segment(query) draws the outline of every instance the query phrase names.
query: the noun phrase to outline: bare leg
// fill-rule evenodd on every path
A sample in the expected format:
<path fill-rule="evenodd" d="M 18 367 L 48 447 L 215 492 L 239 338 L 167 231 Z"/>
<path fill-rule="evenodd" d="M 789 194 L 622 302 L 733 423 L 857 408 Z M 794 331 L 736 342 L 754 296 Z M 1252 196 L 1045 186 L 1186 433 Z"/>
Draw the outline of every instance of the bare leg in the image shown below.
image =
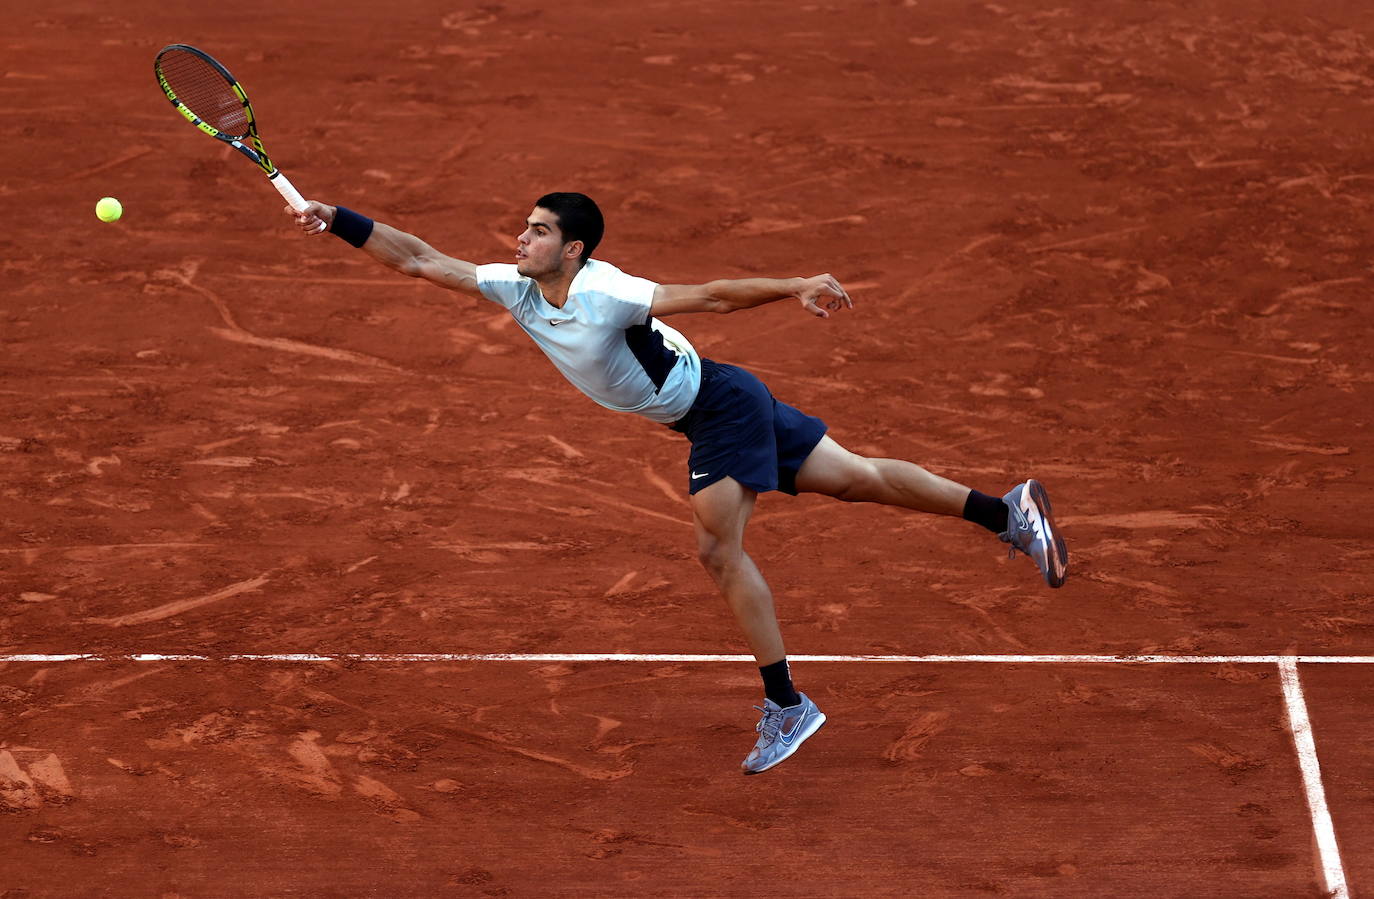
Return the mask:
<path fill-rule="evenodd" d="M 800 468 L 796 482 L 799 492 L 819 493 L 850 502 L 871 502 L 901 507 L 928 513 L 960 517 L 970 493 L 970 488 L 936 475 L 913 463 L 900 460 L 867 458 L 850 452 L 826 435 Z"/>
<path fill-rule="evenodd" d="M 729 477 L 700 491 L 691 498 L 698 544 L 699 560 L 716 583 L 744 633 L 751 650 L 761 667 L 782 660 L 785 656 L 783 641 L 776 617 L 771 591 L 753 561 L 743 550 L 743 534 L 758 495 Z"/>
<path fill-rule="evenodd" d="M 1028 480 L 1001 499 L 980 494 L 972 498 L 972 489 L 929 472 L 915 464 L 899 460 L 869 458 L 853 454 L 827 436 L 820 441 L 797 474 L 797 491 L 818 493 L 849 502 L 871 502 L 953 517 L 963 517 L 967 506 L 969 518 L 1032 559 L 1051 588 L 1062 586 L 1067 572 L 1068 550 L 1062 535 L 1055 526 L 1047 493 L 1037 480 Z"/>

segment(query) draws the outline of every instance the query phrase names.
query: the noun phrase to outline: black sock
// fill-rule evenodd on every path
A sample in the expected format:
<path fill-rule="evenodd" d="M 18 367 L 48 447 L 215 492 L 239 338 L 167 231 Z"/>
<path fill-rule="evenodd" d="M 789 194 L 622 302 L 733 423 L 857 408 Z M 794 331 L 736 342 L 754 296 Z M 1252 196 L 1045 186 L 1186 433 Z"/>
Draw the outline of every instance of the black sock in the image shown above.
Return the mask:
<path fill-rule="evenodd" d="M 764 684 L 766 697 L 784 708 L 797 705 L 801 700 L 793 685 L 787 660 L 785 659 L 759 668 Z"/>
<path fill-rule="evenodd" d="M 1007 531 L 1008 510 L 1002 499 L 984 494 L 976 490 L 971 490 L 962 513 L 964 519 L 978 524 L 999 535 Z"/>

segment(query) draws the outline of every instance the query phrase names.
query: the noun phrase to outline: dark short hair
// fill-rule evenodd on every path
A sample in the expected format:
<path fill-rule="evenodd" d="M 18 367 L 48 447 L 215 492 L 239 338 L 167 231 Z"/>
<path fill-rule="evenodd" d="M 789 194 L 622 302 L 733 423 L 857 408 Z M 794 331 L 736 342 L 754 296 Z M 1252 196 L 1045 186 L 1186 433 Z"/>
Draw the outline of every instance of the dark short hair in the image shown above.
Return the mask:
<path fill-rule="evenodd" d="M 593 200 L 584 194 L 572 192 L 555 192 L 544 195 L 534 204 L 555 214 L 565 243 L 580 239 L 585 245 L 579 261 L 585 263 L 599 244 L 604 234 L 604 221 L 601 211 Z"/>

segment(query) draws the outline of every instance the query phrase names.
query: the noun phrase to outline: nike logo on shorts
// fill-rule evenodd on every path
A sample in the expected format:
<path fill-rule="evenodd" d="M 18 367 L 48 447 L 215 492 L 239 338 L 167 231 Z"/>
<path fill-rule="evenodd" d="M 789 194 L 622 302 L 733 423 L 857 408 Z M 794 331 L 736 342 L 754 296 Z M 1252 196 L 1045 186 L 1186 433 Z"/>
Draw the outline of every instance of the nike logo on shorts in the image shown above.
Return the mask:
<path fill-rule="evenodd" d="M 691 472 L 691 479 L 695 480 L 709 476 L 709 473 L 701 473 Z"/>

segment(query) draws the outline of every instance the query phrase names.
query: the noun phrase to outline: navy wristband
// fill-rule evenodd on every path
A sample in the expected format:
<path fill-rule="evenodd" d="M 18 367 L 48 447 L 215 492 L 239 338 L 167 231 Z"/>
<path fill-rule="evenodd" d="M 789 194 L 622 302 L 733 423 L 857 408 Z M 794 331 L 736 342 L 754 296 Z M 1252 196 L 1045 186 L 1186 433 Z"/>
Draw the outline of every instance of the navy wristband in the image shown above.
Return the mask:
<path fill-rule="evenodd" d="M 356 248 L 361 248 L 366 242 L 372 233 L 374 226 L 373 220 L 342 206 L 338 206 L 330 230 L 334 234 Z"/>

